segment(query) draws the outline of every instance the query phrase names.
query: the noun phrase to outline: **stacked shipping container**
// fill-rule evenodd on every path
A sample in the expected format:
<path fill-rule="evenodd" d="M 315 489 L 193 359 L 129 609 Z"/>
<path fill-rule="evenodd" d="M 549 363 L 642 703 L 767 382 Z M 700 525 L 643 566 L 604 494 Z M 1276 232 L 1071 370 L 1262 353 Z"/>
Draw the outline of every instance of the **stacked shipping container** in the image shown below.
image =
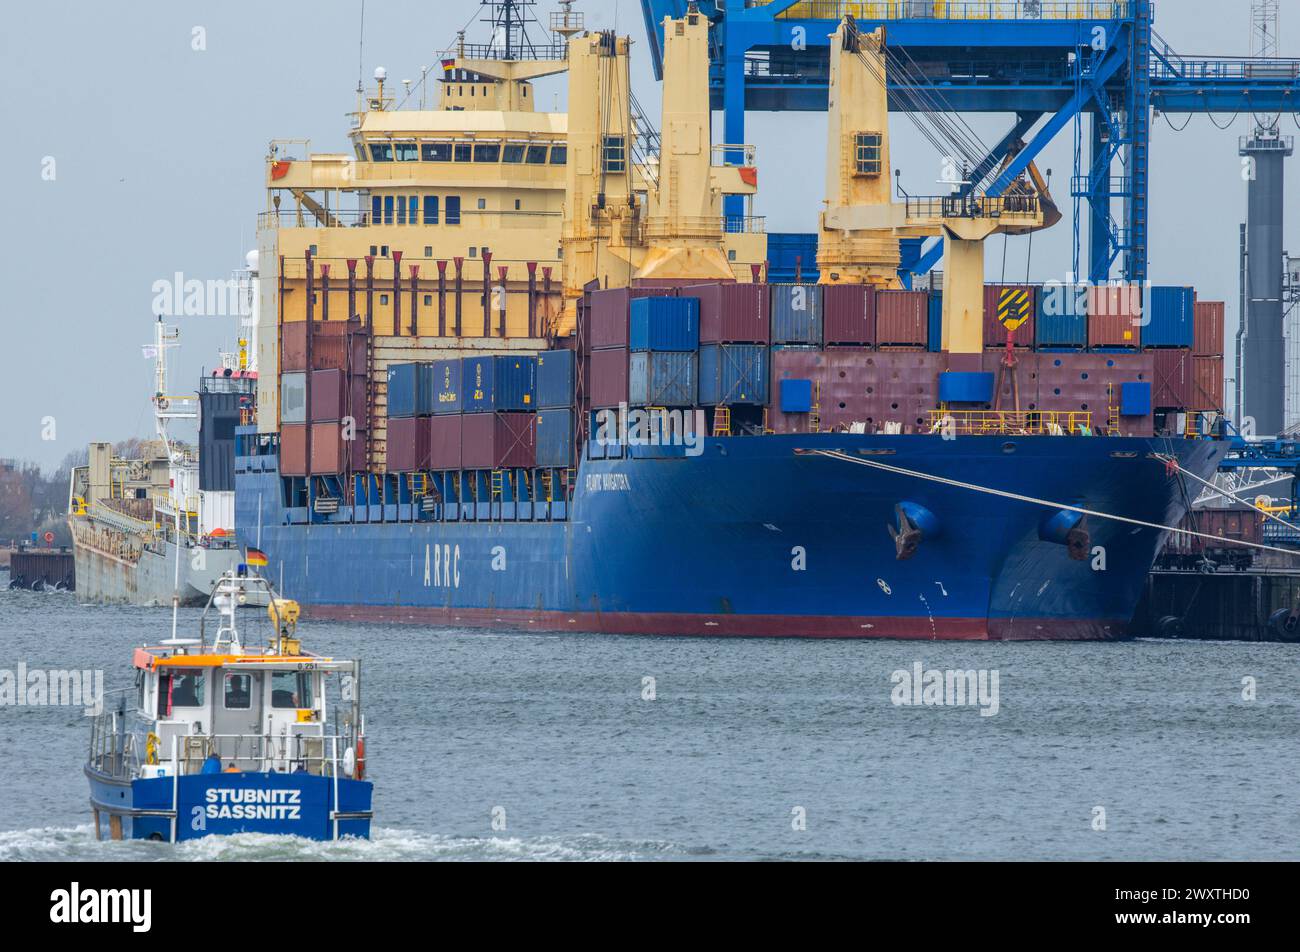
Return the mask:
<path fill-rule="evenodd" d="M 369 336 L 358 321 L 323 322 L 314 320 L 288 323 L 281 326 L 280 359 L 281 468 L 285 476 L 340 475 L 353 471 L 364 471 L 368 464 L 368 434 L 370 419 L 368 380 Z"/>

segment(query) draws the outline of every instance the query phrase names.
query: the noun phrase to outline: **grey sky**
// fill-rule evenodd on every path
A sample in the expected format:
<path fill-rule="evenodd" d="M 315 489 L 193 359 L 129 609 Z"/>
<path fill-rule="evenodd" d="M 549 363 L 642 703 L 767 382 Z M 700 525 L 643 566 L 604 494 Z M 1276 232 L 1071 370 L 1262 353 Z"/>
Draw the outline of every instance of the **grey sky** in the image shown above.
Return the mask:
<path fill-rule="evenodd" d="M 151 435 L 149 366 L 139 348 L 151 338 L 152 284 L 179 271 L 191 279 L 226 279 L 252 245 L 267 143 L 273 138 L 310 138 L 316 151 L 342 151 L 357 80 L 360 0 L 257 2 L 250 0 L 139 0 L 115 4 L 49 0 L 8 6 L 0 48 L 7 79 L 0 114 L 12 145 L 0 152 L 0 169 L 11 186 L 0 245 L 5 307 L 6 358 L 0 381 L 0 457 L 31 458 L 48 467 L 89 440 Z M 1235 143 L 1253 127 L 1243 115 L 1225 132 L 1199 116 L 1181 133 L 1156 118 L 1153 147 L 1151 278 L 1157 283 L 1194 283 L 1204 299 L 1228 300 L 1230 337 L 1237 323 L 1237 230 L 1246 202 Z M 759 147 L 761 192 L 758 207 L 773 231 L 813 231 L 822 196 L 825 119 L 819 114 L 750 115 L 748 139 Z M 368 0 L 364 73 L 384 65 L 391 80 L 416 79 L 478 9 L 476 0 Z M 1166 0 L 1157 6 L 1157 29 L 1180 53 L 1246 54 L 1249 0 Z M 1069 181 L 1073 138 L 1067 129 L 1041 161 L 1068 216 L 1058 227 L 1033 239 L 1033 279 L 1064 278 L 1071 260 Z M 173 365 L 177 387 L 191 392 L 197 375 L 234 336 L 234 321 L 226 318 L 180 318 L 186 348 Z M 650 110 L 659 99 L 648 64 L 639 2 L 579 1 L 592 28 L 618 27 L 638 40 L 633 60 L 639 97 Z M 902 117 L 895 117 L 893 160 L 913 193 L 935 192 L 939 160 Z M 1299 251 L 1300 164 L 1290 161 L 1288 246 Z M 1025 277 L 1027 238 L 1009 242 L 1007 278 Z M 1282 21 L 1282 54 L 1300 56 L 1300 16 Z M 987 142 L 1010 124 L 1008 116 L 989 116 L 972 123 Z M 991 279 L 1002 272 L 1002 239 L 991 241 L 988 258 Z M 539 102 L 563 101 L 563 83 L 543 82 Z M 42 440 L 42 417 L 55 417 L 57 440 Z M 41 181 L 42 160 L 57 160 L 57 180 Z M 191 49 L 193 27 L 206 28 L 206 51 Z"/>

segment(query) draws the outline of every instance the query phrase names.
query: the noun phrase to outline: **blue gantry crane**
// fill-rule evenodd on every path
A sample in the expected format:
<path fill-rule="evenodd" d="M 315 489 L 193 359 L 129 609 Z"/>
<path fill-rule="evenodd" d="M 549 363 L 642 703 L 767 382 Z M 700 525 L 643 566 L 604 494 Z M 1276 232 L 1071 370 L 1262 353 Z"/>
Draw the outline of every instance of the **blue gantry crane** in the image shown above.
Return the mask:
<path fill-rule="evenodd" d="M 908 67 L 894 77 L 890 108 L 913 109 L 919 100 L 955 113 L 1013 113 L 1016 118 L 1004 136 L 968 165 L 965 188 L 982 182 L 989 197 L 997 196 L 1020 177 L 1047 144 L 1073 126 L 1075 159 L 1070 191 L 1075 203 L 1075 272 L 1097 283 L 1115 278 L 1142 282 L 1148 278 L 1150 140 L 1153 114 L 1251 114 L 1273 117 L 1300 112 L 1300 60 L 1265 57 L 1181 56 L 1154 31 L 1155 3 L 1145 0 L 700 0 L 695 4 L 712 22 L 712 86 L 715 108 L 724 112 L 724 143 L 744 144 L 746 111 L 822 111 L 826 110 L 830 35 L 843 15 L 854 15 L 866 31 L 884 25 L 891 48 Z M 665 16 L 683 17 L 691 0 L 641 0 L 654 66 L 662 76 L 662 24 Z M 904 279 L 929 271 L 943 256 L 937 239 L 922 255 L 904 255 Z M 727 216 L 744 216 L 743 207 L 728 207 Z M 1082 222 L 1089 222 L 1085 250 Z"/>

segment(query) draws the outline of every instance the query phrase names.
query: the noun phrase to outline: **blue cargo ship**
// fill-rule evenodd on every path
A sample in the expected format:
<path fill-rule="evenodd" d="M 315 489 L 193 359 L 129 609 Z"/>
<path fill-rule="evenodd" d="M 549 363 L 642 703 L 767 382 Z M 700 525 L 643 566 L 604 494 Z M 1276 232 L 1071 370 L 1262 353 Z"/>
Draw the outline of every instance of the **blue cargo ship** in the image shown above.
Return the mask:
<path fill-rule="evenodd" d="M 358 498 L 354 505 L 322 517 L 285 499 L 273 444 L 249 430 L 241 435 L 237 523 L 271 555 L 270 574 L 303 598 L 314 617 L 443 625 L 648 634 L 950 639 L 1109 639 L 1125 637 L 1146 577 L 1167 533 L 1074 511 L 1082 509 L 1158 526 L 1178 525 L 1187 508 L 1179 477 L 1166 458 L 1202 479 L 1211 476 L 1227 448 L 1223 441 L 1110 437 L 873 435 L 841 433 L 703 439 L 698 457 L 683 447 L 629 447 L 625 459 L 584 459 L 577 470 L 571 501 L 545 498 L 542 480 L 509 480 L 514 492 L 486 502 L 453 501 L 467 474 L 447 474 L 441 501 L 428 506 L 402 495 Z M 914 554 L 901 559 L 897 541 L 901 512 L 921 528 Z M 957 483 L 1058 504 L 1050 506 L 978 491 Z"/>

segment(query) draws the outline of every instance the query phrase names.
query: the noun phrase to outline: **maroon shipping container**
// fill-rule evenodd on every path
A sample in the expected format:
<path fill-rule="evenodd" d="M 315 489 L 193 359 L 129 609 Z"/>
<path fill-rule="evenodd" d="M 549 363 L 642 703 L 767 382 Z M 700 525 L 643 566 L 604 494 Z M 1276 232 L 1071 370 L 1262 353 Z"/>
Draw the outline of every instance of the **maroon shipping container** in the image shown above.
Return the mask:
<path fill-rule="evenodd" d="M 1193 397 L 1190 409 L 1204 411 L 1223 411 L 1225 398 L 1225 364 L 1223 356 L 1193 356 Z"/>
<path fill-rule="evenodd" d="M 1241 541 L 1258 544 L 1262 542 L 1263 515 L 1254 509 L 1200 509 L 1187 514 L 1181 524 L 1181 528 L 1231 541 Z M 1171 534 L 1165 551 L 1187 555 L 1200 555 L 1208 549 L 1224 549 L 1224 544 L 1197 536 L 1176 533 Z"/>
<path fill-rule="evenodd" d="M 530 468 L 536 464 L 536 413 L 475 413 L 462 416 L 462 466 L 468 469 Z"/>
<path fill-rule="evenodd" d="M 348 389 L 344 372 L 340 370 L 316 370 L 311 373 L 311 407 L 310 420 L 314 423 L 321 423 L 339 421 L 347 414 Z"/>
<path fill-rule="evenodd" d="M 429 448 L 430 468 L 436 470 L 459 470 L 462 466 L 462 415 L 439 415 L 428 419 L 429 429 Z"/>
<path fill-rule="evenodd" d="M 1142 321 L 1141 286 L 1133 284 L 1099 285 L 1088 288 L 1088 337 L 1089 347 L 1130 347 L 1136 349 L 1141 346 L 1141 327 Z"/>
<path fill-rule="evenodd" d="M 877 318 L 877 290 L 870 285 L 826 285 L 823 290 L 823 337 L 825 345 L 871 345 L 876 342 Z"/>
<path fill-rule="evenodd" d="M 280 334 L 280 350 L 279 359 L 281 372 L 306 372 L 307 367 L 306 338 L 307 322 L 292 322 L 281 325 Z"/>
<path fill-rule="evenodd" d="M 1225 354 L 1225 304 L 1221 302 L 1199 302 L 1195 303 L 1194 330 L 1194 343 L 1193 354 L 1197 357 L 1215 357 Z"/>
<path fill-rule="evenodd" d="M 867 348 L 840 347 L 823 350 L 807 347 L 785 347 L 772 350 L 772 403 L 768 424 L 777 433 L 809 432 L 811 414 L 787 414 L 779 412 L 781 380 L 811 379 L 820 431 L 827 432 L 863 422 L 872 431 L 889 422 L 898 422 L 913 433 L 928 427 L 930 411 L 937 407 L 937 383 L 943 355 L 921 351 L 877 352 Z"/>
<path fill-rule="evenodd" d="M 386 441 L 387 457 L 387 472 L 392 473 L 400 473 L 421 471 L 429 468 L 429 418 L 393 418 L 388 420 Z"/>
<path fill-rule="evenodd" d="M 355 439 L 344 439 L 344 425 L 338 422 L 326 422 L 312 424 L 312 436 L 311 457 L 313 474 L 334 475 L 344 473 L 350 468 L 354 470 L 364 470 L 365 434 L 363 430 L 352 430 Z"/>
<path fill-rule="evenodd" d="M 315 321 L 313 327 L 311 363 L 316 370 L 334 369 L 348 371 L 354 374 L 364 374 L 367 370 L 367 336 L 358 322 L 323 322 Z M 299 321 L 282 324 L 281 328 L 280 367 L 282 372 L 301 372 L 307 370 L 307 322 Z"/>
<path fill-rule="evenodd" d="M 1004 314 L 1012 321 L 1024 319 L 1011 333 L 1014 347 L 1032 348 L 1035 342 L 1038 301 L 1038 290 L 1035 286 L 993 284 L 985 286 L 984 311 L 984 345 L 1005 347 L 1009 336 L 1008 326 L 1000 319 Z"/>
<path fill-rule="evenodd" d="M 753 284 L 716 283 L 682 288 L 678 296 L 699 298 L 700 304 L 700 343 L 745 343 L 766 344 L 770 338 L 770 296 L 766 285 Z"/>
<path fill-rule="evenodd" d="M 882 345 L 902 345 L 926 347 L 928 342 L 928 293 L 923 291 L 908 291 L 889 290 L 878 292 L 876 296 L 876 341 Z"/>
<path fill-rule="evenodd" d="M 304 476 L 307 472 L 307 426 L 303 424 L 287 424 L 282 426 L 280 437 L 280 473 L 285 476 Z"/>
<path fill-rule="evenodd" d="M 1194 401 L 1193 368 L 1191 350 L 1186 348 L 1163 348 L 1152 351 L 1155 375 L 1152 402 L 1155 408 L 1190 409 Z"/>
<path fill-rule="evenodd" d="M 629 327 L 630 303 L 633 298 L 675 296 L 675 289 L 653 288 L 623 288 L 594 291 L 591 295 L 591 304 L 588 314 L 590 322 L 587 335 L 587 347 L 593 349 L 626 348 L 629 343 Z"/>
<path fill-rule="evenodd" d="M 618 407 L 620 403 L 627 402 L 629 395 L 629 358 L 627 349 L 593 351 L 590 360 L 590 405 L 594 408 Z"/>

